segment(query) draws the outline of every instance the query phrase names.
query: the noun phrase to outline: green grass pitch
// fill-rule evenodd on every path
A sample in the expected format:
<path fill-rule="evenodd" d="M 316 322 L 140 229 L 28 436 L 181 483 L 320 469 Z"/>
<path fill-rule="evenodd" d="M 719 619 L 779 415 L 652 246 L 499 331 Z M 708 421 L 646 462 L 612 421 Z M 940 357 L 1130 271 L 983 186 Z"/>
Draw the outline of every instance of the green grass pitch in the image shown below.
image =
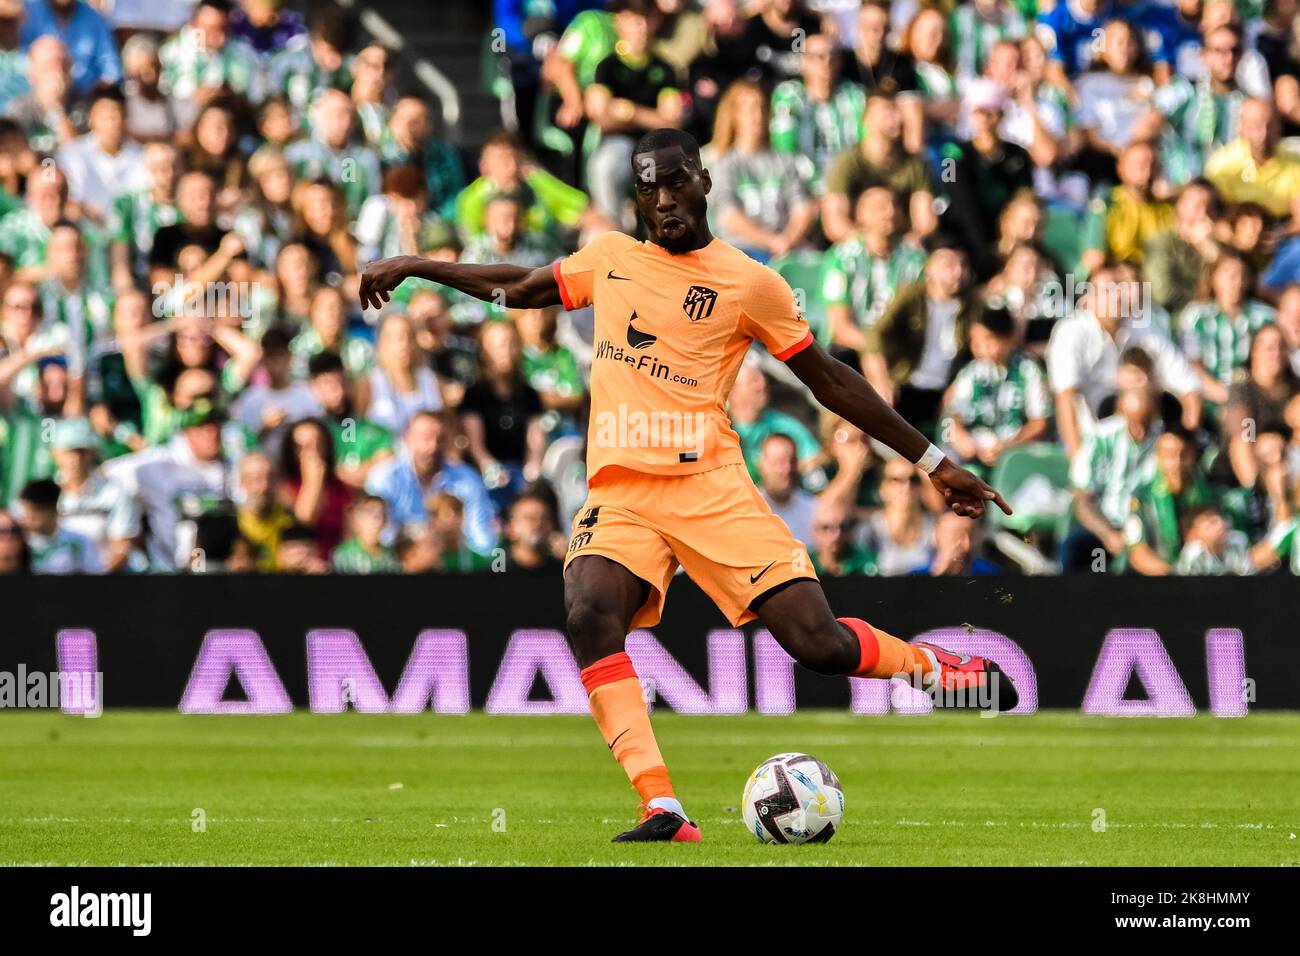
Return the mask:
<path fill-rule="evenodd" d="M 733 865 L 1300 865 L 1300 714 L 1255 715 L 1241 720 L 1104 720 L 1062 712 L 984 720 L 971 713 L 870 719 L 823 711 L 784 717 L 691 718 L 659 713 L 655 725 L 681 797 L 706 836 L 703 845 L 613 846 L 608 838 L 634 821 L 636 798 L 587 718 L 385 716 L 186 717 L 174 713 L 111 711 L 98 720 L 31 711 L 0 714 L 0 864 L 105 865 L 422 865 L 720 864 Z M 831 764 L 844 782 L 847 804 L 844 826 L 827 846 L 761 846 L 743 826 L 737 806 L 747 774 L 764 758 L 787 749 L 811 752 Z"/>

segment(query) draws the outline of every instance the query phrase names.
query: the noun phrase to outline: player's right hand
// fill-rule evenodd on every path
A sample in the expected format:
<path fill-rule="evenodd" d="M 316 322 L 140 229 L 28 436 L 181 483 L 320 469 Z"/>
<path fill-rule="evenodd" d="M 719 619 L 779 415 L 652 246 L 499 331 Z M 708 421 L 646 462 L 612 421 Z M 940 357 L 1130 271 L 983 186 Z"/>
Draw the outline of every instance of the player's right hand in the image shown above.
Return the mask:
<path fill-rule="evenodd" d="M 368 264 L 361 275 L 359 287 L 359 297 L 363 308 L 382 308 L 383 304 L 389 301 L 391 292 L 405 279 L 412 274 L 409 263 L 411 256 L 396 256 L 374 261 Z"/>
<path fill-rule="evenodd" d="M 957 466 L 945 458 L 930 476 L 931 481 L 940 492 L 953 512 L 964 517 L 977 518 L 984 514 L 986 500 L 996 504 L 1009 516 L 1013 511 L 1000 494 L 971 472 Z"/>

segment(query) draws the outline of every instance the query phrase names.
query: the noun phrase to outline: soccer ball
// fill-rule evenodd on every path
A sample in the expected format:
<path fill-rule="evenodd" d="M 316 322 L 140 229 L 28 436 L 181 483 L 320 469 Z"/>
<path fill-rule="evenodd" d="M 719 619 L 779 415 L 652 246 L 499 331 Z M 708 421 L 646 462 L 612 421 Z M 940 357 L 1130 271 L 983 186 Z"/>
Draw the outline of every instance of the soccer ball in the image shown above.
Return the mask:
<path fill-rule="evenodd" d="M 828 841 L 836 831 L 843 815 L 844 799 L 842 787 L 835 773 L 822 761 L 804 753 L 781 753 L 766 760 L 751 774 L 744 788 L 741 806 L 745 824 L 760 842 L 797 844 Z"/>

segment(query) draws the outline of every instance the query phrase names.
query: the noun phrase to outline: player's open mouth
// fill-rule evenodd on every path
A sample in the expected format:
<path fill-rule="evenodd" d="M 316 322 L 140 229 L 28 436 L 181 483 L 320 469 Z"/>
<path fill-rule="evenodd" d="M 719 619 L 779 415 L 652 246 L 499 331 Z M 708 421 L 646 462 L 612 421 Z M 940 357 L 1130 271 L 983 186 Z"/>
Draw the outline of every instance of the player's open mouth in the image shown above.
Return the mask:
<path fill-rule="evenodd" d="M 687 225 L 681 220 L 674 217 L 668 217 L 661 221 L 660 231 L 665 238 L 672 239 L 682 238 L 687 232 Z"/>

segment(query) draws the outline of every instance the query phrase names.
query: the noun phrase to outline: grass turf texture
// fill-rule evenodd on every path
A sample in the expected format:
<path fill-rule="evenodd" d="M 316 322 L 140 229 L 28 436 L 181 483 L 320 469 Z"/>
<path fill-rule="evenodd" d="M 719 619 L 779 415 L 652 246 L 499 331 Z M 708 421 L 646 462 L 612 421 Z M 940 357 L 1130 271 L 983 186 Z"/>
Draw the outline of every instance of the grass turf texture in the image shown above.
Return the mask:
<path fill-rule="evenodd" d="M 1300 795 L 1300 714 L 1260 715 L 1238 720 L 1104 720 L 1065 713 L 987 720 L 968 713 L 871 719 L 820 711 L 789 717 L 694 718 L 657 714 L 656 727 L 681 796 L 706 836 L 703 845 L 614 846 L 608 839 L 632 823 L 636 798 L 587 718 L 419 717 L 295 714 L 283 717 L 186 717 L 171 712 L 110 712 L 98 720 L 31 711 L 0 714 L 0 864 L 109 865 L 343 864 L 616 865 L 622 864 L 825 865 L 1300 865 Z M 764 758 L 786 749 L 812 752 L 838 771 L 847 793 L 845 825 L 828 845 L 761 846 L 743 826 L 737 806 L 746 775 Z M 192 828 L 196 808 L 206 814 L 206 833 Z M 1105 811 L 1105 832 L 1094 829 L 1097 811 Z"/>

